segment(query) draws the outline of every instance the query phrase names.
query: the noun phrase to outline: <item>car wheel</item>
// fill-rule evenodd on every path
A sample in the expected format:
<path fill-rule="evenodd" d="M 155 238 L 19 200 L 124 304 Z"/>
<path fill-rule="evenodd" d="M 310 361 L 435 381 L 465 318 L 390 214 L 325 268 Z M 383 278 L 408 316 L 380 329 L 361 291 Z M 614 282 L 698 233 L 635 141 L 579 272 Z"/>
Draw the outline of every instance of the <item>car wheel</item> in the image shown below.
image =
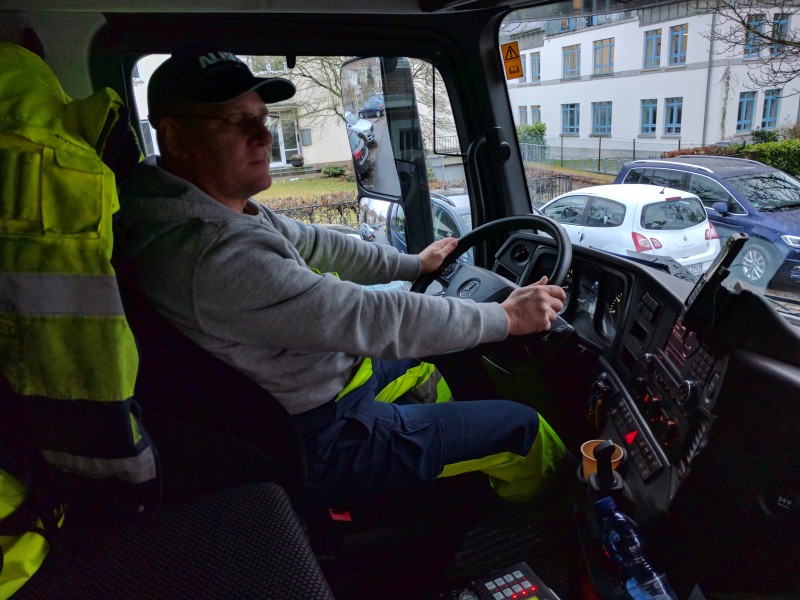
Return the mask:
<path fill-rule="evenodd" d="M 744 279 L 749 283 L 761 287 L 765 287 L 771 274 L 772 256 L 770 251 L 761 243 L 751 240 L 746 243 L 741 254 L 741 272 Z"/>
<path fill-rule="evenodd" d="M 365 118 L 365 113 L 363 112 L 358 112 L 358 117 L 361 119 Z"/>
<path fill-rule="evenodd" d="M 382 116 L 383 112 L 381 110 L 377 110 L 376 113 L 376 117 L 379 118 Z"/>

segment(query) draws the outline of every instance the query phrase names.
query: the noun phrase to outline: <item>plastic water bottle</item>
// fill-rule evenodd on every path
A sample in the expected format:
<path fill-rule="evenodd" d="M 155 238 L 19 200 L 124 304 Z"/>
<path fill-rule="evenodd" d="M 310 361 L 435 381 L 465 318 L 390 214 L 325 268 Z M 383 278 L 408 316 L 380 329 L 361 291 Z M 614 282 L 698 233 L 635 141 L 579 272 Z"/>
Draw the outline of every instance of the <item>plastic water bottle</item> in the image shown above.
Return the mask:
<path fill-rule="evenodd" d="M 601 543 L 606 553 L 620 568 L 627 593 L 632 600 L 678 600 L 667 579 L 665 574 L 657 572 L 649 563 L 644 553 L 642 537 L 635 521 L 626 515 L 616 510 L 616 504 L 612 498 L 606 497 L 595 502 L 595 509 L 599 519 Z"/>

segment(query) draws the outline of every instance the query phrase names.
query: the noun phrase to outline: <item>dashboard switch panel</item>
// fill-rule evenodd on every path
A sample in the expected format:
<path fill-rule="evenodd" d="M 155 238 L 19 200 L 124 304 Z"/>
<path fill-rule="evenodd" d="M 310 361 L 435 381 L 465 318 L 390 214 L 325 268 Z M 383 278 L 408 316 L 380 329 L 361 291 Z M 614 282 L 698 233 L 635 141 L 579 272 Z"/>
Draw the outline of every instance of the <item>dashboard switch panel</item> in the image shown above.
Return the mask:
<path fill-rule="evenodd" d="M 612 402 L 607 415 L 621 437 L 625 441 L 629 459 L 633 464 L 644 482 L 650 481 L 662 470 L 664 465 L 651 444 L 642 431 L 639 424 L 621 396 L 617 396 Z"/>

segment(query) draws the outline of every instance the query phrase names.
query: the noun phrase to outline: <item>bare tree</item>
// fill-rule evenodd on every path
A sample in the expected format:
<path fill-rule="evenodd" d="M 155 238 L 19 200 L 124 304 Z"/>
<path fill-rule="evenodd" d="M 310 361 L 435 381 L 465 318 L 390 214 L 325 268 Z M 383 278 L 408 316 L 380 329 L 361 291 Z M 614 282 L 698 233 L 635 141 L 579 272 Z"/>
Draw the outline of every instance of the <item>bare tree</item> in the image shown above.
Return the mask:
<path fill-rule="evenodd" d="M 255 74 L 285 77 L 294 83 L 303 102 L 298 108 L 298 118 L 307 126 L 312 127 L 326 122 L 334 116 L 344 120 L 343 97 L 354 98 L 358 95 L 354 89 L 348 89 L 352 84 L 346 79 L 343 83 L 340 72 L 341 64 L 350 57 L 338 56 L 307 56 L 297 57 L 295 66 L 289 70 L 284 56 L 245 56 Z M 440 76 L 434 74 L 434 69 L 431 63 L 421 60 L 411 59 L 412 74 L 423 136 L 432 141 L 435 130 L 437 138 L 455 135 L 455 129 L 446 88 Z M 380 74 L 368 72 L 369 77 L 374 78 L 373 85 L 380 81 Z"/>
<path fill-rule="evenodd" d="M 324 122 L 333 117 L 344 119 L 342 104 L 342 91 L 340 75 L 341 64 L 350 57 L 334 56 L 307 56 L 297 57 L 295 66 L 290 69 L 286 67 L 285 57 L 279 56 L 249 56 L 251 67 L 256 74 L 278 75 L 293 81 L 298 91 L 298 97 L 303 98 L 303 104 L 298 107 L 298 117 L 308 126 L 314 126 Z"/>
<path fill-rule="evenodd" d="M 420 120 L 421 133 L 426 140 L 433 141 L 435 132 L 437 140 L 436 145 L 438 150 L 441 146 L 451 146 L 442 140 L 449 136 L 455 136 L 456 130 L 453 118 L 448 94 L 442 78 L 432 64 L 426 60 L 411 59 L 412 75 Z M 433 151 L 433 143 L 428 148 Z"/>
<path fill-rule="evenodd" d="M 800 76 L 800 29 L 789 26 L 793 16 L 800 12 L 800 5 L 794 0 L 771 0 L 767 2 L 756 0 L 709 0 L 708 9 L 714 16 L 716 22 L 710 31 L 702 35 L 713 42 L 714 54 L 743 55 L 749 68 L 748 77 L 754 88 L 774 88 L 784 90 L 781 95 L 790 96 L 800 92 L 798 76 Z"/>

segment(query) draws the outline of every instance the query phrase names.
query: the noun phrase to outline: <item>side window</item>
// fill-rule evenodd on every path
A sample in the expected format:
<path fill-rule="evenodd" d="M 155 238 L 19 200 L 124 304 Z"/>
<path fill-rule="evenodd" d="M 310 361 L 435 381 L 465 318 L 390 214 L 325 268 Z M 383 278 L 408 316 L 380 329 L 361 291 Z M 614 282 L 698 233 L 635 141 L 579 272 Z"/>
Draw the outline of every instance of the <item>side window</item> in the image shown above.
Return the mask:
<path fill-rule="evenodd" d="M 443 207 L 434 203 L 432 206 L 433 220 L 434 240 L 440 240 L 450 236 L 456 238 L 460 237 L 458 227 L 452 215 Z"/>
<path fill-rule="evenodd" d="M 595 198 L 592 202 L 586 222 L 586 226 L 591 227 L 616 227 L 621 225 L 624 219 L 625 213 L 625 206 L 618 202 L 603 198 Z"/>
<path fill-rule="evenodd" d="M 648 183 L 655 185 L 664 186 L 682 190 L 687 190 L 687 173 L 681 171 L 668 169 L 654 169 L 650 181 L 645 182 L 643 179 L 640 183 Z"/>
<path fill-rule="evenodd" d="M 710 207 L 715 202 L 724 202 L 730 205 L 731 195 L 717 182 L 707 177 L 701 175 L 691 174 L 689 182 L 688 191 L 697 195 L 706 207 Z"/>
<path fill-rule="evenodd" d="M 626 184 L 639 183 L 642 172 L 640 169 L 631 169 L 624 178 L 623 183 Z"/>
<path fill-rule="evenodd" d="M 575 225 L 580 223 L 584 211 L 589 200 L 589 196 L 580 196 L 576 195 L 563 198 L 551 204 L 544 209 L 544 214 L 558 222 L 564 224 L 571 224 Z"/>

